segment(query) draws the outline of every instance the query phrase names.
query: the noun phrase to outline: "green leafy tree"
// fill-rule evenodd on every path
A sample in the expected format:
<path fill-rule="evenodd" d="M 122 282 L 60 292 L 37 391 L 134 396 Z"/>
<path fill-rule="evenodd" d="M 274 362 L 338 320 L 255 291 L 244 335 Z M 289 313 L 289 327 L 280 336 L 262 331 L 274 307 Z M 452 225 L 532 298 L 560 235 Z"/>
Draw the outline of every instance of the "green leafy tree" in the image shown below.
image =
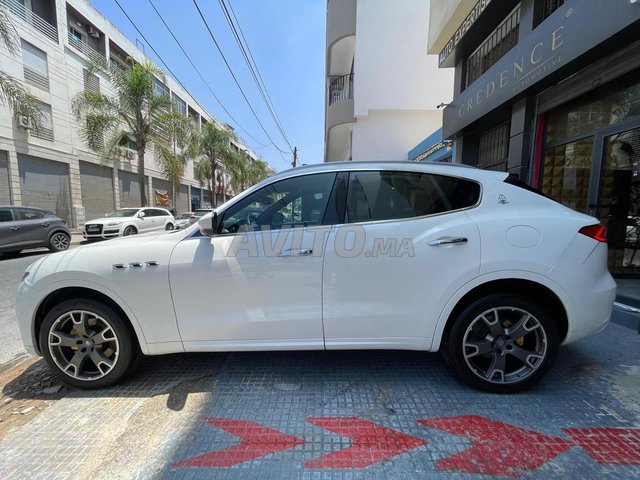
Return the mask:
<path fill-rule="evenodd" d="M 10 108 L 14 113 L 24 115 L 30 118 L 36 129 L 42 126 L 43 119 L 43 114 L 40 108 L 40 103 L 36 98 L 31 95 L 22 83 L 5 72 L 0 71 L 0 103 Z M 19 37 L 15 28 L 9 16 L 9 11 L 5 8 L 0 8 L 0 43 L 10 54 L 15 55 L 20 52 L 19 43 Z"/>
<path fill-rule="evenodd" d="M 229 174 L 231 178 L 231 182 L 235 190 L 242 191 L 259 182 L 267 178 L 272 174 L 267 163 L 260 159 L 253 159 L 245 152 L 232 152 L 232 153 L 226 164 L 226 170 Z"/>
<path fill-rule="evenodd" d="M 194 174 L 199 181 L 201 186 L 206 186 L 210 191 L 212 206 L 216 208 L 216 199 L 215 195 L 216 185 L 216 175 L 219 170 L 224 170 L 232 155 L 232 151 L 230 145 L 231 140 L 235 138 L 234 134 L 228 132 L 211 123 L 206 123 L 202 128 L 200 136 L 200 151 L 203 156 L 194 166 Z"/>
<path fill-rule="evenodd" d="M 155 159 L 164 177 L 172 184 L 172 191 L 173 207 L 175 208 L 176 200 L 180 182 L 184 175 L 184 171 L 188 161 L 193 159 L 198 155 L 200 147 L 200 141 L 197 128 L 187 117 L 177 111 L 161 114 L 158 119 L 162 133 L 165 138 L 165 142 L 155 144 Z"/>
<path fill-rule="evenodd" d="M 153 145 L 157 148 L 170 147 L 168 136 L 164 132 L 163 116 L 170 110 L 172 103 L 168 95 L 158 95 L 154 93 L 154 82 L 156 77 L 165 84 L 165 76 L 161 69 L 150 63 L 136 64 L 129 69 L 123 69 L 114 62 L 109 61 L 101 65 L 94 65 L 91 69 L 101 69 L 108 77 L 114 90 L 113 96 L 93 91 L 84 91 L 77 94 L 73 102 L 73 111 L 80 125 L 80 132 L 89 149 L 101 155 L 105 161 L 113 161 L 123 157 L 125 149 L 133 143 L 138 155 L 137 171 L 140 188 L 140 206 L 147 206 L 145 187 L 145 154 L 149 145 Z"/>

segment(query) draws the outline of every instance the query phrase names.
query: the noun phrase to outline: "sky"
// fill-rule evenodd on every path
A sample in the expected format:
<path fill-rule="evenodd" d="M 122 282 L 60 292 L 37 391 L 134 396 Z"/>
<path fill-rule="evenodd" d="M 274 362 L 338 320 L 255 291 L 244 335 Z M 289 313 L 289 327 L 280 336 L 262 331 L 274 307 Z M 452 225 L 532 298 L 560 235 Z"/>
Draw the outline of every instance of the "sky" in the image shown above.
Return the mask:
<path fill-rule="evenodd" d="M 256 120 L 231 76 L 200 18 L 192 0 L 118 0 L 133 21 L 193 96 L 219 120 L 232 125 L 245 144 L 278 171 L 290 168 L 292 157 L 287 144 L 270 116 L 246 65 L 217 0 L 196 0 L 254 110 L 271 138 L 279 148 L 287 152 L 280 155 Z M 298 147 L 298 163 L 322 163 L 324 143 L 324 84 L 326 0 L 227 0 L 234 11 L 290 144 Z M 161 63 L 113 0 L 90 0 L 95 7 L 141 48 L 162 68 Z M 238 123 L 233 121 L 223 110 L 183 54 L 149 3 L 154 4 L 218 97 Z"/>

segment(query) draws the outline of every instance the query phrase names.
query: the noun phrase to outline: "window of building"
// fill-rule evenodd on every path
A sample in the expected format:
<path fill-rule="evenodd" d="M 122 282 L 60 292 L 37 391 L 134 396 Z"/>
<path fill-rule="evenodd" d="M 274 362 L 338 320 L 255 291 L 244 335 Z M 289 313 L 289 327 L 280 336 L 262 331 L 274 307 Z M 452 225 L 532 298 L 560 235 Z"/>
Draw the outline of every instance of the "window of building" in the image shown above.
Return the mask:
<path fill-rule="evenodd" d="M 170 92 L 169 88 L 156 78 L 154 78 L 154 86 L 153 84 L 154 93 L 157 97 L 164 96 L 170 96 Z"/>
<path fill-rule="evenodd" d="M 87 70 L 83 69 L 84 90 L 89 91 L 100 92 L 100 86 L 99 77 L 96 75 L 91 73 Z"/>
<path fill-rule="evenodd" d="M 41 50 L 24 40 L 21 40 L 21 44 L 23 64 L 23 69 L 25 82 L 29 84 L 47 91 L 49 90 L 48 66 L 47 53 Z"/>
<path fill-rule="evenodd" d="M 36 129 L 35 127 L 30 130 L 30 135 L 37 138 L 50 141 L 54 141 L 54 136 L 52 114 L 52 109 L 50 105 L 44 103 L 40 103 L 40 109 L 42 113 L 42 125 Z"/>
<path fill-rule="evenodd" d="M 509 145 L 510 121 L 483 133 L 478 138 L 478 161 L 477 166 L 482 169 L 502 171 L 506 171 L 508 159 Z"/>
<path fill-rule="evenodd" d="M 346 220 L 350 223 L 408 218 L 441 213 L 475 205 L 478 201 L 481 189 L 477 183 L 455 177 L 409 172 L 379 171 L 370 172 L 351 172 L 348 186 Z"/>
<path fill-rule="evenodd" d="M 187 115 L 187 107 L 186 102 L 173 92 L 172 91 L 171 97 L 172 95 L 172 100 L 177 111 L 181 114 L 185 116 Z"/>
<path fill-rule="evenodd" d="M 521 8 L 519 4 L 499 25 L 466 60 L 466 79 L 465 88 L 469 86 L 483 74 L 515 46 L 517 45 L 519 36 L 520 14 Z"/>
<path fill-rule="evenodd" d="M 543 20 L 547 18 L 556 10 L 565 3 L 566 0 L 544 0 L 543 19 Z"/>

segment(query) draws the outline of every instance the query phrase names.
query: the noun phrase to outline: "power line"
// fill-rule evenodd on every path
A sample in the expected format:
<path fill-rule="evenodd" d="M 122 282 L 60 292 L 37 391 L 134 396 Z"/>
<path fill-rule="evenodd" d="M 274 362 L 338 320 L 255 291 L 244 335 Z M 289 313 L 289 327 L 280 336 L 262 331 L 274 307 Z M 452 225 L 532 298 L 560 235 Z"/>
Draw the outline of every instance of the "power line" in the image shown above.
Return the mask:
<path fill-rule="evenodd" d="M 276 112 L 272 101 L 265 86 L 256 63 L 251 53 L 250 48 L 242 31 L 234 11 L 232 17 L 229 8 L 233 9 L 229 1 L 229 7 L 228 9 L 225 0 L 219 0 L 220 6 L 223 12 L 237 44 L 240 50 L 264 102 L 273 120 L 290 149 L 293 148 L 286 135 Z M 237 25 L 235 25 L 233 19 Z"/>
<path fill-rule="evenodd" d="M 282 153 L 290 153 L 281 149 L 280 149 L 271 137 L 257 115 L 240 84 L 220 46 L 213 33 L 196 0 L 192 0 L 206 28 L 218 51 L 222 57 L 225 64 L 241 93 L 244 99 L 256 120 L 269 140 L 273 143 L 274 147 Z"/>
<path fill-rule="evenodd" d="M 271 144 L 265 144 L 259 141 L 245 129 L 240 124 L 229 111 L 215 93 L 211 87 L 184 48 L 181 43 L 176 37 L 172 30 L 166 22 L 164 18 L 156 8 L 152 0 L 148 0 L 151 6 L 183 53 L 198 75 L 207 88 L 218 103 L 236 125 L 243 131 L 261 147 L 269 146 Z"/>

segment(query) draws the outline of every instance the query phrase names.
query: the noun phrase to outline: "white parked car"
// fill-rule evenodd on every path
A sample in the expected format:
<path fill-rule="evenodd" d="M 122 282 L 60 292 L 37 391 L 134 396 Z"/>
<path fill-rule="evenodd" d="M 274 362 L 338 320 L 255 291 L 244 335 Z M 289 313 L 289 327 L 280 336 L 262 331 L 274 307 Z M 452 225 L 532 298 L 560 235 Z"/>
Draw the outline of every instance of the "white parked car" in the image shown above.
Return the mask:
<path fill-rule="evenodd" d="M 182 212 L 184 213 L 179 213 L 175 215 L 175 228 L 178 229 L 183 229 L 191 225 L 193 223 L 189 220 L 192 218 L 193 214 L 192 212 Z"/>
<path fill-rule="evenodd" d="M 142 208 L 123 208 L 107 214 L 103 218 L 86 221 L 83 233 L 84 238 L 88 240 L 95 239 L 105 239 L 123 236 L 127 236 L 161 230 L 173 230 L 175 226 L 175 220 L 172 214 L 167 210 L 163 208 L 153 207 L 146 207 Z"/>
<path fill-rule="evenodd" d="M 247 190 L 199 220 L 198 224 L 166 235 L 125 238 L 54 254 L 37 261 L 26 270 L 17 299 L 17 316 L 26 350 L 44 357 L 53 371 L 68 384 L 83 388 L 113 385 L 130 370 L 136 356 L 201 351 L 337 349 L 405 349 L 442 352 L 455 374 L 469 385 L 495 392 L 511 392 L 532 386 L 551 368 L 560 344 L 569 344 L 603 329 L 610 319 L 616 284 L 608 272 L 605 228 L 593 218 L 571 210 L 523 186 L 504 173 L 457 166 L 412 162 L 376 163 L 347 162 L 305 166 L 276 175 Z"/>

